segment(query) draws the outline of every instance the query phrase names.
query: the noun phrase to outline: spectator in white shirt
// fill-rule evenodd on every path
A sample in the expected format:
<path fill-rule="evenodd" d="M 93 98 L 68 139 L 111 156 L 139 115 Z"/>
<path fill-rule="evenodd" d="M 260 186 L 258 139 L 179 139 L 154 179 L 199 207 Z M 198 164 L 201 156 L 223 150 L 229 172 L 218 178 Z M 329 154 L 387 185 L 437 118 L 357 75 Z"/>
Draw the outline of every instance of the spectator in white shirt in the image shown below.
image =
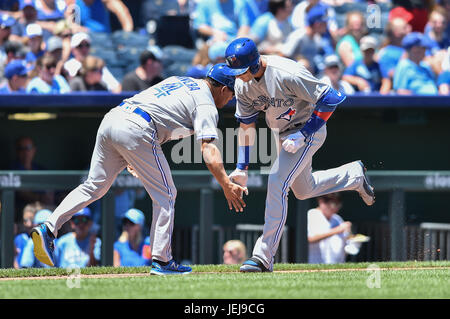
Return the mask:
<path fill-rule="evenodd" d="M 308 211 L 308 221 L 309 263 L 314 264 L 332 264 L 345 262 L 346 255 L 344 250 L 346 243 L 346 239 L 351 231 L 351 222 L 345 221 L 337 213 L 342 206 L 338 193 L 334 193 L 318 197 L 318 207 Z"/>

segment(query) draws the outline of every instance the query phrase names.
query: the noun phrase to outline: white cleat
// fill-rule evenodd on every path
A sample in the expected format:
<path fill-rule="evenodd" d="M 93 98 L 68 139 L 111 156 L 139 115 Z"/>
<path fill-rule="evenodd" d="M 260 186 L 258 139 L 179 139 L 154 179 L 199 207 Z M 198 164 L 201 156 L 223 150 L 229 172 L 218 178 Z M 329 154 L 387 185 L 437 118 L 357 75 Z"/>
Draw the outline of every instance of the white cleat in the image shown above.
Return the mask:
<path fill-rule="evenodd" d="M 356 162 L 361 166 L 361 167 L 363 171 L 363 181 L 359 188 L 357 190 L 360 196 L 366 204 L 366 205 L 370 206 L 374 204 L 375 202 L 375 195 L 373 186 L 370 185 L 370 182 L 366 173 L 367 170 L 363 163 L 360 160 Z"/>

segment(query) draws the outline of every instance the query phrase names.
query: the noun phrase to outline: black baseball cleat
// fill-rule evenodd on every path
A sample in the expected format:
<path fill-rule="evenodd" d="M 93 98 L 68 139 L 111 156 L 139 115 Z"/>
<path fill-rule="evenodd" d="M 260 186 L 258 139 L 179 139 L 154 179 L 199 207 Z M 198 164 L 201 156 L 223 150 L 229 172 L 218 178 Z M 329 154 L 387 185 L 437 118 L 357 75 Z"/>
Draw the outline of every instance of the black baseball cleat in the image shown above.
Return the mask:
<path fill-rule="evenodd" d="M 363 171 L 363 181 L 359 188 L 357 190 L 360 196 L 367 205 L 370 206 L 374 204 L 375 202 L 375 195 L 373 186 L 371 186 L 370 181 L 366 173 L 367 170 L 363 163 L 360 160 L 356 162 L 361 166 L 361 167 Z"/>
<path fill-rule="evenodd" d="M 243 264 L 240 268 L 240 272 L 271 272 L 270 270 L 266 268 L 260 260 L 255 257 L 251 257 L 243 263 Z"/>

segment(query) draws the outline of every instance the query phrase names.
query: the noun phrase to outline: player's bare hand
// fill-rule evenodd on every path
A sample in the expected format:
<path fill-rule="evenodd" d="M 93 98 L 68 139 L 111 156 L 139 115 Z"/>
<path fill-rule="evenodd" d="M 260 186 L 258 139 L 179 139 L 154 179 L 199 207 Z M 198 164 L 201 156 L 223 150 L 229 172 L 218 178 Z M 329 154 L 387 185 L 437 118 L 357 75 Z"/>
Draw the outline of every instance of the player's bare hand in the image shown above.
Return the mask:
<path fill-rule="evenodd" d="M 243 212 L 243 208 L 247 206 L 246 205 L 242 197 L 243 192 L 244 193 L 248 195 L 248 191 L 246 187 L 243 187 L 237 184 L 230 182 L 223 187 L 224 194 L 227 200 L 230 211 L 234 208 L 236 212 Z"/>
<path fill-rule="evenodd" d="M 247 186 L 248 176 L 248 171 L 237 168 L 229 175 L 230 180 L 234 183 L 239 185 L 245 187 Z"/>
<path fill-rule="evenodd" d="M 285 151 L 292 153 L 296 153 L 305 143 L 305 136 L 303 135 L 301 131 L 298 131 L 285 137 L 282 146 Z"/>
<path fill-rule="evenodd" d="M 136 178 L 138 178 L 139 177 L 135 169 L 129 164 L 128 163 L 127 168 L 128 172 Z"/>

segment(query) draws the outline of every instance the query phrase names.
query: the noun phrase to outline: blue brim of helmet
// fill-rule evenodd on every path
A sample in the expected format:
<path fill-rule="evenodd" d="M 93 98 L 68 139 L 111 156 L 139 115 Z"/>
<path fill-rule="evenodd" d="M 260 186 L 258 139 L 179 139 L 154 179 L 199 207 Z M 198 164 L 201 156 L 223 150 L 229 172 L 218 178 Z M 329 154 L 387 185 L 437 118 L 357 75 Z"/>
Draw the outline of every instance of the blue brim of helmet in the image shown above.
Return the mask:
<path fill-rule="evenodd" d="M 243 74 L 250 68 L 246 67 L 248 68 L 242 68 L 236 69 L 228 67 L 229 68 L 227 68 L 223 70 L 224 74 L 232 76 L 235 76 Z"/>

